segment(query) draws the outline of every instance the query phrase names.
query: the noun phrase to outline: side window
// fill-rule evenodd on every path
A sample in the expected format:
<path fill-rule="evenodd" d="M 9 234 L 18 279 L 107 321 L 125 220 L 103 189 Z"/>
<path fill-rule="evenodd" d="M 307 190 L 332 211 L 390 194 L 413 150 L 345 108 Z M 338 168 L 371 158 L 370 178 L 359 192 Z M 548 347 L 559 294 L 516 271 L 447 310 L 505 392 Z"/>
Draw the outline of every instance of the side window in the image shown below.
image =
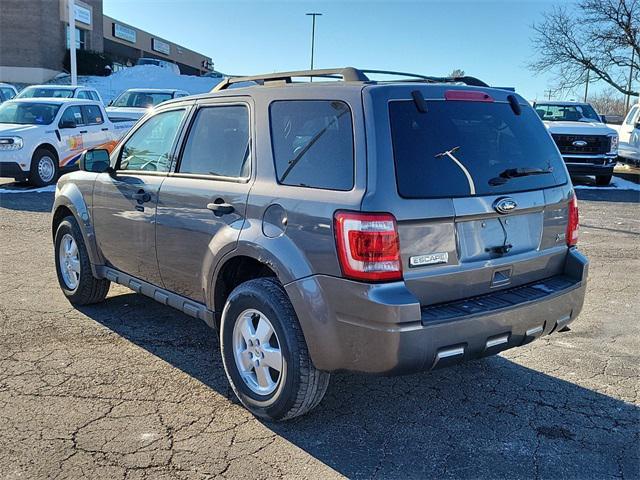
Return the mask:
<path fill-rule="evenodd" d="M 349 190 L 353 188 L 354 180 L 354 164 L 353 129 L 350 109 L 346 103 L 339 101 L 276 101 L 270 105 L 270 115 L 273 155 L 279 184 L 302 186 L 335 190 Z"/>
<path fill-rule="evenodd" d="M 80 106 L 69 106 L 63 113 L 60 120 L 60 125 L 64 122 L 69 121 L 74 122 L 78 126 L 82 126 L 85 124 L 83 118 Z"/>
<path fill-rule="evenodd" d="M 250 144 L 249 125 L 249 114 L 247 106 L 228 106 L 206 107 L 199 110 L 191 128 L 183 152 L 179 168 L 179 173 L 186 173 L 232 177 L 248 177 L 250 164 L 249 157 Z"/>
<path fill-rule="evenodd" d="M 189 96 L 185 93 L 181 92 L 177 92 L 174 94 L 174 98 L 179 98 L 187 96 Z"/>
<path fill-rule="evenodd" d="M 160 113 L 151 117 L 140 126 L 125 143 L 122 148 L 120 156 L 120 170 L 135 170 L 155 172 L 168 172 L 171 164 L 171 152 L 181 124 L 185 114 L 185 110 L 175 110 Z"/>
<path fill-rule="evenodd" d="M 83 111 L 85 120 L 87 125 L 98 125 L 103 123 L 104 121 L 102 113 L 100 107 L 93 105 L 82 106 Z"/>
<path fill-rule="evenodd" d="M 82 99 L 91 100 L 91 98 L 88 91 L 82 90 L 77 94 L 77 98 Z"/>
<path fill-rule="evenodd" d="M 634 106 L 630 111 L 625 122 L 626 124 L 630 125 L 634 124 L 635 117 L 637 116 L 638 110 L 638 106 Z"/>
<path fill-rule="evenodd" d="M 4 98 L 6 101 L 15 97 L 15 93 L 12 89 L 8 88 L 0 88 L 0 92 Z"/>

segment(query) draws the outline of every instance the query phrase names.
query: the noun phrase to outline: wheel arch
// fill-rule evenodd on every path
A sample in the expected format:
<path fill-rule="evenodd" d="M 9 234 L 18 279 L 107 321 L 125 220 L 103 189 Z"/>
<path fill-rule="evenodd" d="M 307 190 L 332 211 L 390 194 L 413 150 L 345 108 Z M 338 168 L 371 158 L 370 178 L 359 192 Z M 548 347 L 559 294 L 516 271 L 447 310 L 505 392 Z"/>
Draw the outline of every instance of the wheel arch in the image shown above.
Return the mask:
<path fill-rule="evenodd" d="M 81 191 L 74 183 L 65 183 L 57 190 L 52 211 L 52 238 L 55 238 L 56 230 L 64 218 L 70 215 L 74 217 L 79 226 L 89 257 L 94 275 L 98 275 L 94 266 L 104 264 L 97 248 L 95 241 L 95 235 L 89 211 Z"/>
<path fill-rule="evenodd" d="M 60 159 L 59 154 L 56 148 L 52 144 L 45 142 L 46 143 L 42 143 L 35 147 L 33 151 L 31 157 L 33 161 L 33 156 L 35 155 L 38 150 L 46 150 L 53 154 L 55 158 L 56 162 L 56 165 L 59 169 L 59 163 Z"/>

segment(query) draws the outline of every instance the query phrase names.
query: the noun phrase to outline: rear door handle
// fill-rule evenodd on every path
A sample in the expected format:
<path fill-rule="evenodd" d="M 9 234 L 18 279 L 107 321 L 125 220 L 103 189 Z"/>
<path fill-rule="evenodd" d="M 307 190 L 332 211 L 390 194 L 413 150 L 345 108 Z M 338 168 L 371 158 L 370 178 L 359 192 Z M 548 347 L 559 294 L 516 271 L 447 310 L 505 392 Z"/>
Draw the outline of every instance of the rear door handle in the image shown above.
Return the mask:
<path fill-rule="evenodd" d="M 235 209 L 232 204 L 224 203 L 208 203 L 206 208 L 214 212 L 215 216 L 220 216 L 228 214 L 233 213 Z"/>
<path fill-rule="evenodd" d="M 141 189 L 138 192 L 133 194 L 132 197 L 135 200 L 140 204 L 151 201 L 151 197 L 150 194 Z"/>
<path fill-rule="evenodd" d="M 103 128 L 100 130 L 104 131 L 108 131 L 110 129 L 108 128 Z"/>
<path fill-rule="evenodd" d="M 83 134 L 84 133 L 88 133 L 88 131 L 86 130 L 80 130 L 79 134 L 80 133 Z"/>

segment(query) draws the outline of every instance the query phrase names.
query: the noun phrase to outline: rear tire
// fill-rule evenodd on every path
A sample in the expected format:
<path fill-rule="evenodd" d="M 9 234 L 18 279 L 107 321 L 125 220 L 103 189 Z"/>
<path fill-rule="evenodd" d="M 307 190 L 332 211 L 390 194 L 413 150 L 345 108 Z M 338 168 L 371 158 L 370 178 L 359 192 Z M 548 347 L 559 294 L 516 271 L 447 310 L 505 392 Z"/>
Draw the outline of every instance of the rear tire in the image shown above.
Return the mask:
<path fill-rule="evenodd" d="M 72 304 L 84 305 L 102 302 L 106 298 L 110 285 L 109 280 L 95 278 L 92 272 L 88 254 L 79 226 L 73 216 L 66 216 L 57 228 L 55 236 L 55 261 L 57 277 L 63 293 Z"/>
<path fill-rule="evenodd" d="M 612 175 L 599 175 L 601 176 L 596 176 L 596 185 L 599 186 L 608 186 L 610 183 L 612 179 Z"/>
<path fill-rule="evenodd" d="M 34 154 L 32 158 L 29 179 L 30 183 L 37 187 L 41 187 L 53 184 L 56 182 L 58 175 L 58 160 L 56 155 L 48 149 L 40 148 Z"/>
<path fill-rule="evenodd" d="M 311 361 L 304 337 L 295 312 L 282 286 L 273 278 L 259 278 L 240 284 L 229 296 L 222 315 L 220 341 L 224 368 L 231 387 L 242 404 L 256 416 L 269 420 L 277 421 L 290 419 L 305 414 L 320 403 L 328 386 L 330 374 L 316 369 Z"/>

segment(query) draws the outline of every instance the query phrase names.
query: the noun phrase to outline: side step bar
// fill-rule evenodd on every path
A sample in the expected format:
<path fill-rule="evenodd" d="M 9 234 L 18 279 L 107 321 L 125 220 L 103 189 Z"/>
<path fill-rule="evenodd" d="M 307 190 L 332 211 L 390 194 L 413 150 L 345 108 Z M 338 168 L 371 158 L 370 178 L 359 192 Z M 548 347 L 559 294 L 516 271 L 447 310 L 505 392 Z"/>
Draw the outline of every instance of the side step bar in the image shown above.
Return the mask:
<path fill-rule="evenodd" d="M 100 266 L 96 268 L 98 274 L 114 283 L 127 287 L 136 292 L 149 297 L 162 304 L 170 306 L 192 317 L 202 320 L 211 328 L 215 328 L 214 312 L 210 310 L 204 305 L 149 283 L 141 280 L 112 268 L 104 266 Z"/>

